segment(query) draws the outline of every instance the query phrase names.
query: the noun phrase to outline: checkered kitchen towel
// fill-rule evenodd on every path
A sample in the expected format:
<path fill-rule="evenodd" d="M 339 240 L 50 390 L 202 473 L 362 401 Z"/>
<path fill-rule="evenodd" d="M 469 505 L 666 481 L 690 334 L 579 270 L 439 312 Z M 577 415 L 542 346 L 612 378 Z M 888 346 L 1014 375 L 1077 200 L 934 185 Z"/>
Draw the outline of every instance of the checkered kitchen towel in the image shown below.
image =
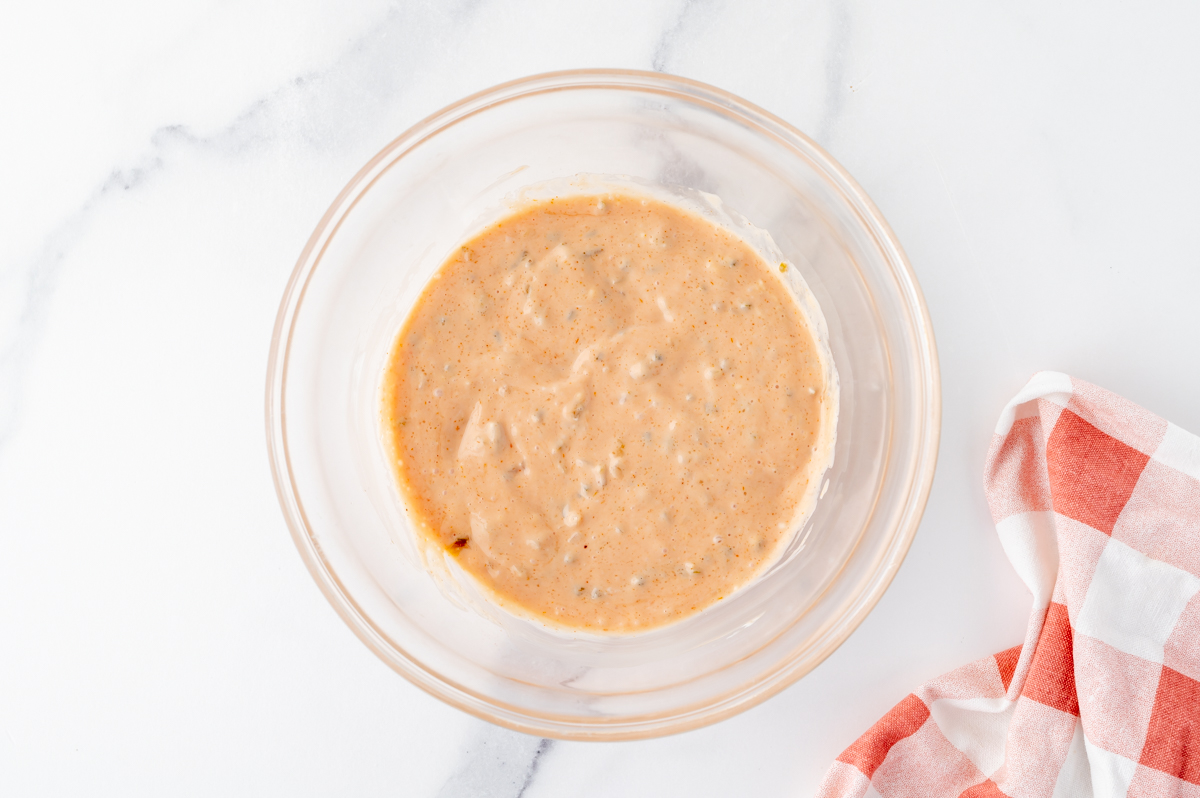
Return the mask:
<path fill-rule="evenodd" d="M 1002 546 L 1035 598 L 1025 643 L 937 678 L 908 696 L 838 758 L 819 791 L 820 798 L 994 796 L 1021 798 L 1072 796 L 1200 796 L 1200 439 L 1108 391 L 1058 373 L 1038 373 L 1007 406 L 997 425 L 985 471 L 985 488 Z"/>

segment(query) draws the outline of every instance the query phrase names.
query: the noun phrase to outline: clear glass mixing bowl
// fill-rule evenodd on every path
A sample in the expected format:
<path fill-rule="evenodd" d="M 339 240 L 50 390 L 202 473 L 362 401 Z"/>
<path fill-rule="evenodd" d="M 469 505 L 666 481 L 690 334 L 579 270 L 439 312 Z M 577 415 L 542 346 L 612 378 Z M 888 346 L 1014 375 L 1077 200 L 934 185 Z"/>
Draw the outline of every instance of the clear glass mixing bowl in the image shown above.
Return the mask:
<path fill-rule="evenodd" d="M 890 583 L 911 544 L 933 480 L 940 428 L 940 388 L 935 344 L 924 300 L 901 248 L 876 208 L 850 176 L 808 137 L 757 107 L 709 85 L 654 73 L 589 69 L 532 76 L 466 98 L 412 127 L 371 160 L 336 198 L 306 246 L 285 290 L 271 346 L 266 399 L 268 448 L 279 498 L 297 547 L 318 585 L 349 626 L 385 662 L 430 694 L 484 719 L 531 734 L 574 739 L 634 739 L 673 733 L 714 722 L 762 701 L 813 669 L 856 628 Z M 470 583 L 420 547 L 410 530 L 379 441 L 377 390 L 388 346 L 428 279 L 463 235 L 508 193 L 526 185 L 581 173 L 621 175 L 711 192 L 769 234 L 802 275 L 824 311 L 842 390 L 835 459 L 816 510 L 782 556 L 753 582 L 699 615 L 658 630 L 619 638 L 564 634 L 502 612 L 487 612 Z"/>

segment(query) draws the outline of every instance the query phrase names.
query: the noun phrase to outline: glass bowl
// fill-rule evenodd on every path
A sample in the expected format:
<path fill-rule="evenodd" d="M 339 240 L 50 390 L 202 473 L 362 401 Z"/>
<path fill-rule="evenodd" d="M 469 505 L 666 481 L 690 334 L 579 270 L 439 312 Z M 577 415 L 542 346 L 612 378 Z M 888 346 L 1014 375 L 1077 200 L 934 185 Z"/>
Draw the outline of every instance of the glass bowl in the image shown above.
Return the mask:
<path fill-rule="evenodd" d="M 926 307 L 910 266 L 885 220 L 851 177 L 808 137 L 757 107 L 709 85 L 656 73 L 592 70 L 544 74 L 510 82 L 462 100 L 412 127 L 371 160 L 335 199 L 306 246 L 284 292 L 271 346 L 266 398 L 268 448 L 278 496 L 296 545 L 319 587 L 352 630 L 388 665 L 432 695 L 479 717 L 526 733 L 569 739 L 635 739 L 674 733 L 719 720 L 758 703 L 812 670 L 854 630 L 888 587 L 913 539 L 932 483 L 940 429 L 940 388 L 935 345 Z M 378 389 L 388 347 L 423 287 L 451 249 L 511 192 L 524 186 L 581 173 L 619 175 L 711 192 L 770 235 L 807 284 L 824 312 L 841 391 L 836 452 L 815 510 L 778 559 L 756 579 L 715 606 L 673 625 L 638 634 L 607 637 L 559 632 L 489 607 L 467 577 L 412 534 L 379 439 Z"/>

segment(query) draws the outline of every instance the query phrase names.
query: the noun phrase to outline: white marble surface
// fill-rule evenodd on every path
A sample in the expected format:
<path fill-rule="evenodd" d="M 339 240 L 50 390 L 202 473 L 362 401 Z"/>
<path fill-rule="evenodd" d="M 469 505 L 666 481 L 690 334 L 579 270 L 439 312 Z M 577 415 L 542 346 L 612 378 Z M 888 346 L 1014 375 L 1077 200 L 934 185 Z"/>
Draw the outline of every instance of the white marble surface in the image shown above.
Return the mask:
<path fill-rule="evenodd" d="M 7 7 L 0 30 L 0 688 L 0 795 L 808 796 L 835 755 L 919 681 L 1020 641 L 1029 600 L 998 546 L 979 484 L 983 459 L 998 409 L 1035 369 L 1060 369 L 1113 389 L 1190 429 L 1200 431 L 1200 259 L 1197 253 L 1200 169 L 1200 9 L 1193 3 L 959 3 L 706 2 L 702 1 L 344 3 L 319 0 L 47 2 Z M 467 93 L 528 73 L 586 65 L 660 69 L 717 84 L 769 109 L 812 135 L 855 175 L 894 226 L 923 285 L 940 344 L 945 406 L 940 468 L 920 533 L 892 588 L 856 634 L 812 675 L 761 706 L 715 726 L 662 740 L 616 744 L 551 743 L 497 729 L 435 702 L 385 667 L 339 621 L 304 570 L 276 505 L 265 455 L 262 398 L 268 340 L 282 287 L 307 236 L 338 190 L 373 153 L 416 120 Z"/>

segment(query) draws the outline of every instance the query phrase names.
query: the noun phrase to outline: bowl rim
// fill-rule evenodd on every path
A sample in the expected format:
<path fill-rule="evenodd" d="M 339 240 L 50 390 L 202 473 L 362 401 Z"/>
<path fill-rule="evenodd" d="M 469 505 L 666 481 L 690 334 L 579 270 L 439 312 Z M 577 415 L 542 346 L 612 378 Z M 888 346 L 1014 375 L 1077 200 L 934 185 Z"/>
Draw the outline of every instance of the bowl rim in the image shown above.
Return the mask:
<path fill-rule="evenodd" d="M 303 249 L 285 287 L 272 333 L 266 375 L 265 416 L 268 459 L 277 496 L 292 539 L 310 574 L 335 611 L 360 640 L 391 668 L 428 694 L 481 719 L 527 734 L 571 740 L 633 740 L 669 735 L 715 723 L 758 704 L 794 683 L 830 656 L 855 631 L 889 587 L 909 551 L 928 500 L 937 463 L 941 428 L 941 383 L 936 343 L 928 308 L 907 256 L 879 209 L 849 173 L 815 141 L 779 117 L 727 91 L 699 81 L 658 72 L 623 69 L 576 69 L 540 73 L 504 82 L 469 95 L 420 120 L 387 144 L 351 178 L 319 221 Z M 500 702 L 450 681 L 412 657 L 380 631 L 344 588 L 314 538 L 296 486 L 288 448 L 284 397 L 294 325 L 310 279 L 327 246 L 349 212 L 389 166 L 440 131 L 496 105 L 534 94 L 581 89 L 645 91 L 685 99 L 747 122 L 814 163 L 844 197 L 890 262 L 906 308 L 921 371 L 918 377 L 925 403 L 918 446 L 909 459 L 913 467 L 898 516 L 898 533 L 878 556 L 882 563 L 871 573 L 865 590 L 848 603 L 846 611 L 819 630 L 825 637 L 816 656 L 797 664 L 795 655 L 783 659 L 778 665 L 716 698 L 661 714 L 582 721 L 537 714 Z"/>

